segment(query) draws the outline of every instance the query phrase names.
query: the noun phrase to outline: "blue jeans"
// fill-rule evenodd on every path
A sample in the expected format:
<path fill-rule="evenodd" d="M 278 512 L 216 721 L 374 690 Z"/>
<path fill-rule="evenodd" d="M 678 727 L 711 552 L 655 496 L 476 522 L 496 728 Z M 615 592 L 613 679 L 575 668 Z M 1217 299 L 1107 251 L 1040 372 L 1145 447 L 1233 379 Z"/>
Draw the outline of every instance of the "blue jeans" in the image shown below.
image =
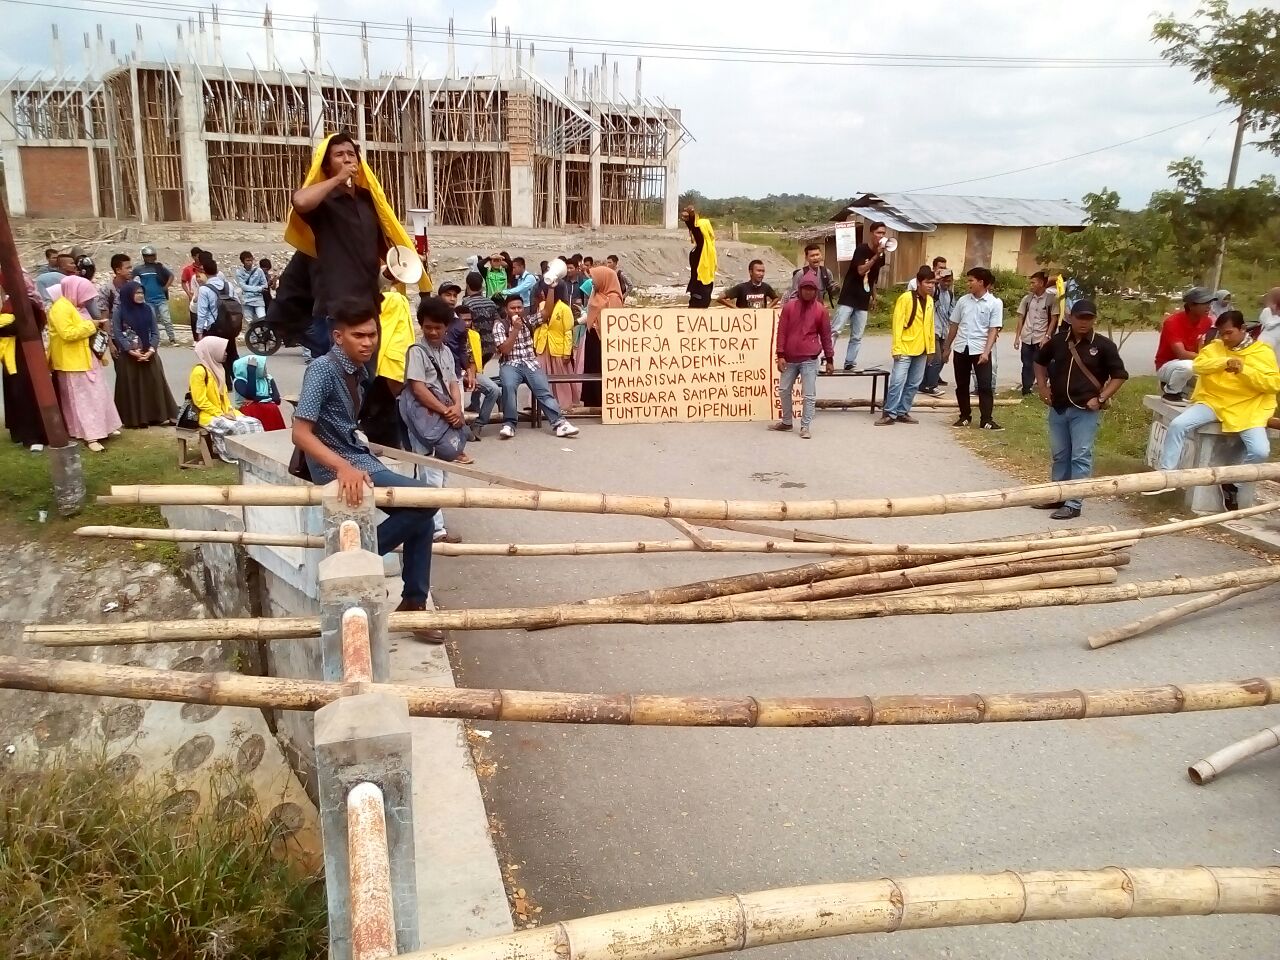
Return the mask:
<path fill-rule="evenodd" d="M 1022 342 L 1020 346 L 1021 372 L 1021 388 L 1024 395 L 1031 393 L 1035 386 L 1034 367 L 1034 361 L 1040 350 L 1039 344 Z"/>
<path fill-rule="evenodd" d="M 439 488 L 444 488 L 446 481 L 446 475 L 444 471 L 434 467 L 420 464 L 415 467 L 415 475 L 424 485 Z M 438 534 L 446 531 L 445 517 L 442 509 L 436 510 L 433 520 L 433 532 Z"/>
<path fill-rule="evenodd" d="M 514 427 L 517 419 L 517 391 L 522 382 L 528 386 L 533 396 L 534 402 L 541 406 L 544 417 L 554 426 L 563 421 L 564 417 L 552 394 L 546 377 L 540 368 L 508 363 L 501 363 L 499 371 L 499 379 L 501 384 L 504 424 Z"/>
<path fill-rule="evenodd" d="M 847 345 L 844 362 L 845 366 L 856 365 L 862 339 L 868 320 L 868 311 L 846 306 L 838 306 L 832 325 L 833 339 L 838 337 L 843 332 L 846 322 L 849 326 L 849 341 Z"/>
<path fill-rule="evenodd" d="M 404 600 L 414 604 L 426 603 L 429 591 L 435 515 L 439 512 L 434 509 L 412 508 L 385 508 L 386 518 L 377 527 L 377 552 L 384 556 L 403 544 L 402 572 Z M 420 488 L 438 486 L 413 477 L 409 477 L 384 469 L 370 474 L 374 487 L 403 487 Z"/>
<path fill-rule="evenodd" d="M 155 311 L 158 328 L 163 329 L 167 335 L 170 343 L 176 342 L 176 339 L 171 314 L 169 302 L 165 299 L 151 305 Z"/>
<path fill-rule="evenodd" d="M 494 408 L 498 400 L 502 395 L 502 388 L 490 378 L 478 373 L 476 377 L 476 388 L 473 394 L 473 398 L 477 396 L 481 398 L 479 403 L 478 416 L 475 425 L 478 430 L 489 423 Z"/>
<path fill-rule="evenodd" d="M 923 379 L 929 355 L 923 353 L 915 356 L 895 355 L 892 359 L 890 377 L 883 412 L 886 416 L 899 417 L 907 415 L 910 411 L 917 392 Z"/>
<path fill-rule="evenodd" d="M 920 388 L 931 390 L 937 388 L 940 384 L 945 363 L 945 357 L 943 351 L 945 343 L 945 336 L 935 336 L 934 352 L 929 355 L 926 362 L 925 372 Z"/>
<path fill-rule="evenodd" d="M 802 428 L 808 428 L 813 421 L 816 405 L 816 399 L 818 360 L 814 359 L 801 362 L 788 362 L 781 374 L 778 388 L 782 423 L 792 424 L 793 414 L 793 389 L 797 377 L 801 377 L 803 398 Z"/>
<path fill-rule="evenodd" d="M 1051 407 L 1048 414 L 1049 437 L 1052 457 L 1051 480 L 1057 482 L 1091 477 L 1094 444 L 1101 417 L 1098 411 L 1083 410 L 1071 406 L 1060 412 Z M 1081 509 L 1082 501 L 1078 498 L 1065 501 L 1066 506 Z"/>
<path fill-rule="evenodd" d="M 1218 422 L 1217 416 L 1207 404 L 1194 403 L 1172 421 L 1168 427 L 1159 463 L 1159 470 L 1172 470 L 1177 468 L 1186 437 L 1200 427 Z M 1244 446 L 1244 455 L 1241 462 L 1247 464 L 1262 463 L 1269 457 L 1270 444 L 1265 425 L 1241 431 L 1238 435 Z"/>

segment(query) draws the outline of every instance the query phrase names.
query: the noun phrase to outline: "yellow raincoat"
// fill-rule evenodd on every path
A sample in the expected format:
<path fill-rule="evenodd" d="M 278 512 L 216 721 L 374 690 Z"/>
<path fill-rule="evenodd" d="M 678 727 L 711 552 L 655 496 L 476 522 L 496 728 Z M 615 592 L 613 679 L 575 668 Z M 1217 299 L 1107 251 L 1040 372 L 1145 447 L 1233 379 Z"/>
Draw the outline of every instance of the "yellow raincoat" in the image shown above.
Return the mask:
<path fill-rule="evenodd" d="M 549 320 L 533 329 L 532 336 L 535 352 L 539 354 L 545 353 L 554 358 L 567 358 L 573 356 L 574 338 L 574 320 L 571 308 L 562 301 L 558 300 Z"/>
<path fill-rule="evenodd" d="M 1218 418 L 1223 432 L 1234 433 L 1266 425 L 1269 418 L 1275 415 L 1280 384 L 1280 374 L 1275 353 L 1269 345 L 1256 341 L 1241 350 L 1232 350 L 1216 339 L 1204 345 L 1191 363 L 1198 380 L 1191 400 L 1208 405 Z M 1225 366 L 1229 359 L 1240 359 L 1244 369 L 1239 373 L 1225 372 Z"/>
<path fill-rule="evenodd" d="M 902 356 L 913 357 L 932 352 L 930 348 L 934 345 L 934 299 L 926 296 L 922 305 L 916 305 L 914 318 L 912 317 L 913 305 L 916 295 L 913 291 L 905 291 L 896 301 L 892 315 L 892 357 Z"/>
<path fill-rule="evenodd" d="M 717 255 L 715 243 L 715 234 L 710 220 L 704 217 L 700 217 L 695 220 L 694 226 L 702 232 L 704 241 L 700 257 L 697 266 L 697 279 L 700 284 L 714 284 L 717 267 Z"/>
<path fill-rule="evenodd" d="M 98 327 L 92 320 L 85 319 L 70 300 L 64 296 L 53 302 L 47 312 L 49 337 L 48 357 L 51 370 L 57 372 L 84 372 L 93 369 L 94 365 L 90 342 Z"/>
<path fill-rule="evenodd" d="M 0 364 L 6 372 L 12 375 L 17 371 L 16 361 L 17 339 L 12 330 L 0 337 Z M 10 313 L 2 313 L 0 317 L 0 329 L 6 328 L 15 323 L 15 316 Z"/>
<path fill-rule="evenodd" d="M 356 185 L 365 188 L 371 195 L 383 234 L 388 245 L 398 245 L 414 250 L 414 243 L 388 201 L 380 184 L 361 153 L 359 173 L 354 179 Z M 286 221 L 285 240 L 298 250 L 313 258 L 317 256 L 314 235 L 310 227 L 300 215 L 290 207 Z M 332 133 L 319 143 L 314 152 L 309 170 L 302 186 L 311 186 L 326 179 L 322 169 L 323 161 Z M 427 293 L 434 289 L 425 262 L 423 274 L 418 284 L 420 292 Z"/>
<path fill-rule="evenodd" d="M 377 359 L 376 375 L 400 383 L 404 382 L 407 351 L 415 342 L 409 302 L 404 295 L 393 290 L 384 292 L 379 319 L 379 343 Z"/>

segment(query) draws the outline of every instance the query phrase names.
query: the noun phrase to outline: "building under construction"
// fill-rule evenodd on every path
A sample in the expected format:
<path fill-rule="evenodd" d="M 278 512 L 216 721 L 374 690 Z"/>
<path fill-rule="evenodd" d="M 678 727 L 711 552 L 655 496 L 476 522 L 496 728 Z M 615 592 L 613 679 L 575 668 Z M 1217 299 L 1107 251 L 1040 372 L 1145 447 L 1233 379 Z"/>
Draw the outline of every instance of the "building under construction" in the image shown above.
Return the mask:
<path fill-rule="evenodd" d="M 223 61 L 215 13 L 212 56 L 206 56 L 204 22 L 189 24 L 185 44 L 180 26 L 177 59 L 145 60 L 139 26 L 135 51 L 124 59 L 105 52 L 99 26 L 96 53 L 85 34 L 87 69 L 78 83 L 55 69 L 53 78 L 14 76 L 0 94 L 0 136 L 9 208 L 16 215 L 64 217 L 97 216 L 142 221 L 281 221 L 308 168 L 315 143 L 339 129 L 355 135 L 396 210 L 429 209 L 435 224 L 528 227 L 643 225 L 676 227 L 680 147 L 691 138 L 676 108 L 640 95 L 640 62 L 630 98 L 619 93 L 619 64 L 604 56 L 589 69 L 575 69 L 571 50 L 567 78 L 558 87 L 537 76 L 534 49 L 491 28 L 491 71 L 458 76 L 449 24 L 449 68 L 434 81 L 413 68 L 413 27 L 408 27 L 405 62 L 393 73 L 369 77 L 367 39 L 362 40 L 364 78 L 339 78 L 320 57 L 320 24 L 315 22 L 313 61 L 298 71 L 287 71 L 273 54 L 270 13 L 265 17 L 266 63 L 233 69 Z"/>

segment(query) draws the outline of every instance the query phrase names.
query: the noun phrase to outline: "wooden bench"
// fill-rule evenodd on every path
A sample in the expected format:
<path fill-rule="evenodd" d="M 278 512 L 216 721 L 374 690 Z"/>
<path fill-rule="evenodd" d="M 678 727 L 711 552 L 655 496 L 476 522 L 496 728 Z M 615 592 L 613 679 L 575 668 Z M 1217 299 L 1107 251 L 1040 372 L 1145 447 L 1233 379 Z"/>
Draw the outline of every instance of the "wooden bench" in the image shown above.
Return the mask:
<path fill-rule="evenodd" d="M 187 469 L 208 468 L 212 463 L 209 433 L 203 428 L 191 429 L 179 427 L 175 427 L 175 434 L 178 444 L 178 465 L 180 469 Z M 198 459 L 193 459 L 193 445 L 195 449 L 194 454 L 198 455 Z"/>
<path fill-rule="evenodd" d="M 891 371 L 879 368 L 867 368 L 862 370 L 846 371 L 836 370 L 829 376 L 840 377 L 871 377 L 871 395 L 869 412 L 874 416 L 878 407 L 882 407 L 887 395 Z M 883 378 L 883 397 L 879 388 L 879 378 Z"/>
<path fill-rule="evenodd" d="M 571 373 L 567 374 L 550 374 L 545 376 L 550 385 L 569 383 L 601 383 L 603 378 L 601 373 Z M 536 429 L 540 428 L 542 420 L 541 408 L 534 397 L 529 412 L 529 418 L 531 426 Z M 569 411 L 563 411 L 567 416 Z"/>

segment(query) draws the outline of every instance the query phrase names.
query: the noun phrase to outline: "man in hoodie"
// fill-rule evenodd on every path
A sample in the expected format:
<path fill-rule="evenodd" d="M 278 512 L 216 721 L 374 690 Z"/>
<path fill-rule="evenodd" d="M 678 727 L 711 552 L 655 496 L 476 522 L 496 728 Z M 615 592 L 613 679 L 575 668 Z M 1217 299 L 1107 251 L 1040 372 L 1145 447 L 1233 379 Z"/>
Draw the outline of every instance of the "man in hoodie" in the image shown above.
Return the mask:
<path fill-rule="evenodd" d="M 246 313 L 254 320 L 266 317 L 266 305 L 264 297 L 268 282 L 265 274 L 250 251 L 243 251 L 240 255 L 240 265 L 235 272 L 235 281 L 241 293 L 242 302 Z"/>
<path fill-rule="evenodd" d="M 785 305 L 779 318 L 776 341 L 777 368 L 781 375 L 778 387 L 781 419 L 769 428 L 774 431 L 785 432 L 793 430 L 793 387 L 798 376 L 802 379 L 803 409 L 800 433 L 801 439 L 808 439 L 815 410 L 819 354 L 824 357 L 827 375 L 833 372 L 834 349 L 828 312 L 818 299 L 819 285 L 816 276 L 810 271 L 801 277 L 796 298 Z"/>

